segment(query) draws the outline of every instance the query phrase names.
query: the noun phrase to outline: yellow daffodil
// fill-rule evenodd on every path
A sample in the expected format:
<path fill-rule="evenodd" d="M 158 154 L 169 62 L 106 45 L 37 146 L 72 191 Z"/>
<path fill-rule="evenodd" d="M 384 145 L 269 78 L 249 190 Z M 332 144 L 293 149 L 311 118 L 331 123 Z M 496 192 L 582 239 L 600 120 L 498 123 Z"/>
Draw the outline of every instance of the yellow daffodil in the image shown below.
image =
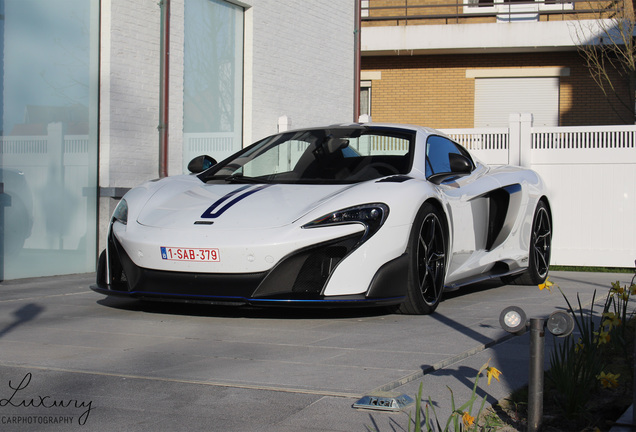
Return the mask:
<path fill-rule="evenodd" d="M 469 412 L 464 412 L 462 416 L 462 419 L 464 427 L 467 428 L 473 425 L 475 418 L 468 413 Z"/>
<path fill-rule="evenodd" d="M 584 349 L 584 345 L 581 339 L 579 337 L 579 339 L 575 346 L 575 353 L 578 353 Z"/>
<path fill-rule="evenodd" d="M 546 278 L 545 282 L 541 284 L 538 285 L 539 289 L 541 290 L 546 289 L 551 292 L 551 288 L 554 284 L 547 278 Z"/>
<path fill-rule="evenodd" d="M 636 295 L 636 284 L 632 284 L 629 289 L 631 295 Z"/>
<path fill-rule="evenodd" d="M 619 387 L 618 386 L 618 379 L 620 376 L 620 374 L 614 374 L 602 372 L 596 378 L 599 380 L 603 388 L 610 389 Z"/>
<path fill-rule="evenodd" d="M 607 343 L 610 341 L 610 333 L 602 330 L 598 332 L 594 332 L 595 337 L 596 336 L 595 340 L 598 344 L 599 345 Z"/>
<path fill-rule="evenodd" d="M 612 287 L 610 291 L 611 295 L 615 294 L 622 295 L 625 291 L 624 287 L 622 287 L 620 286 L 620 282 L 617 281 L 612 283 Z"/>
<path fill-rule="evenodd" d="M 606 312 L 602 315 L 604 319 L 602 323 L 603 326 L 607 326 L 609 331 L 613 329 L 611 328 L 615 328 L 620 326 L 622 322 L 620 318 L 613 312 Z"/>
<path fill-rule="evenodd" d="M 493 377 L 498 381 L 499 381 L 499 376 L 502 372 L 500 371 L 494 367 L 487 367 L 486 371 L 487 375 L 487 379 L 488 379 L 487 383 L 489 386 Z"/>

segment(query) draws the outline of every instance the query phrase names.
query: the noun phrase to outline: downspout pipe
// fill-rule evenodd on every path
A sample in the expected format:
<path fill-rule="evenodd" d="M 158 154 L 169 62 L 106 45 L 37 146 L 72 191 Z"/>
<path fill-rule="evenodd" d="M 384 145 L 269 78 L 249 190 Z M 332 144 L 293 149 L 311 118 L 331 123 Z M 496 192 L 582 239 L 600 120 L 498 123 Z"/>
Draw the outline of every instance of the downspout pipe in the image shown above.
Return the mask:
<path fill-rule="evenodd" d="M 168 177 L 168 152 L 169 110 L 169 62 L 170 8 L 170 0 L 162 0 L 159 4 L 161 8 L 160 39 L 160 90 L 159 113 L 159 124 L 158 128 L 159 134 L 159 165 L 158 169 L 160 178 Z"/>
<path fill-rule="evenodd" d="M 358 123 L 360 115 L 360 84 L 361 62 L 361 0 L 355 0 L 354 32 L 354 114 L 353 112 L 354 117 L 353 121 Z"/>

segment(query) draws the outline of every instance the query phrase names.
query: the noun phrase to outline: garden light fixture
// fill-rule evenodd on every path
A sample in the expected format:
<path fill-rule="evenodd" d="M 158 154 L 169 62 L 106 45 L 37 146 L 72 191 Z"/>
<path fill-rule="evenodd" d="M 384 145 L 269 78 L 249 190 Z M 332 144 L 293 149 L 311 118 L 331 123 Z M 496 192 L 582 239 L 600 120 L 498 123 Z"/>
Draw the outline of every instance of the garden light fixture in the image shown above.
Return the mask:
<path fill-rule="evenodd" d="M 525 332 L 527 325 L 527 318 L 525 313 L 520 307 L 514 306 L 509 306 L 502 311 L 500 315 L 499 320 L 501 327 L 507 332 L 519 335 L 523 334 Z"/>
<path fill-rule="evenodd" d="M 546 323 L 547 330 L 555 336 L 560 337 L 567 337 L 573 332 L 575 323 L 574 324 L 574 320 L 570 314 L 564 311 L 554 311 L 549 317 Z"/>
<path fill-rule="evenodd" d="M 505 331 L 517 335 L 521 335 L 530 327 L 530 354 L 528 388 L 528 432 L 538 431 L 542 421 L 543 401 L 545 345 L 544 341 L 546 328 L 554 335 L 558 337 L 565 337 L 571 334 L 575 325 L 573 317 L 565 311 L 554 311 L 547 319 L 541 318 L 534 318 L 528 319 L 523 309 L 517 306 L 510 306 L 502 310 L 499 319 L 500 325 Z"/>

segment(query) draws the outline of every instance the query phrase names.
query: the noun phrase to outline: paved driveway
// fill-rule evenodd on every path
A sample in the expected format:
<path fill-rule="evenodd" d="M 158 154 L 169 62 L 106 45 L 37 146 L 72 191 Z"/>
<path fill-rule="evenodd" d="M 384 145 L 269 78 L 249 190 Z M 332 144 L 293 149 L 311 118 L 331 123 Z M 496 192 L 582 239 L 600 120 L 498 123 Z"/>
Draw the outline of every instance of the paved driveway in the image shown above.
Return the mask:
<path fill-rule="evenodd" d="M 382 310 L 318 310 L 230 308 L 141 302 L 103 297 L 87 289 L 94 275 L 77 275 L 0 283 L 0 430 L 124 430 L 301 431 L 365 431 L 367 426 L 388 431 L 407 429 L 408 415 L 352 409 L 352 404 L 364 394 L 415 394 L 421 381 L 442 418 L 450 413 L 450 386 L 460 404 L 468 398 L 477 369 L 487 361 L 502 371 L 501 382 L 480 386 L 479 394 L 492 403 L 527 381 L 528 336 L 512 338 L 500 329 L 497 317 L 505 305 L 520 304 L 530 316 L 544 316 L 566 305 L 559 291 L 543 292 L 536 287 L 506 286 L 496 283 L 481 284 L 448 294 L 436 313 L 430 316 L 389 315 Z M 574 302 L 578 291 L 584 304 L 590 303 L 594 289 L 603 298 L 613 280 L 629 281 L 631 275 L 554 272 L 551 277 Z"/>

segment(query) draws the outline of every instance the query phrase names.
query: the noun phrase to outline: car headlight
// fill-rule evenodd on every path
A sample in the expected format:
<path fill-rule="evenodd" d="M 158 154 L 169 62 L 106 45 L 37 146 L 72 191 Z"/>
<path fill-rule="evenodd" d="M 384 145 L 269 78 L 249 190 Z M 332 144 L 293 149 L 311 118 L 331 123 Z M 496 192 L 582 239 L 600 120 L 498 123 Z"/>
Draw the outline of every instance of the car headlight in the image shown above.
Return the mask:
<path fill-rule="evenodd" d="M 305 224 L 302 228 L 313 228 L 330 226 L 357 223 L 364 225 L 365 231 L 360 243 L 365 241 L 374 234 L 382 226 L 389 214 L 389 208 L 386 204 L 380 203 L 371 203 L 347 208 L 330 213 Z"/>
<path fill-rule="evenodd" d="M 127 224 L 128 212 L 128 207 L 127 203 L 125 199 L 121 199 L 115 209 L 112 218 L 124 224 Z"/>

